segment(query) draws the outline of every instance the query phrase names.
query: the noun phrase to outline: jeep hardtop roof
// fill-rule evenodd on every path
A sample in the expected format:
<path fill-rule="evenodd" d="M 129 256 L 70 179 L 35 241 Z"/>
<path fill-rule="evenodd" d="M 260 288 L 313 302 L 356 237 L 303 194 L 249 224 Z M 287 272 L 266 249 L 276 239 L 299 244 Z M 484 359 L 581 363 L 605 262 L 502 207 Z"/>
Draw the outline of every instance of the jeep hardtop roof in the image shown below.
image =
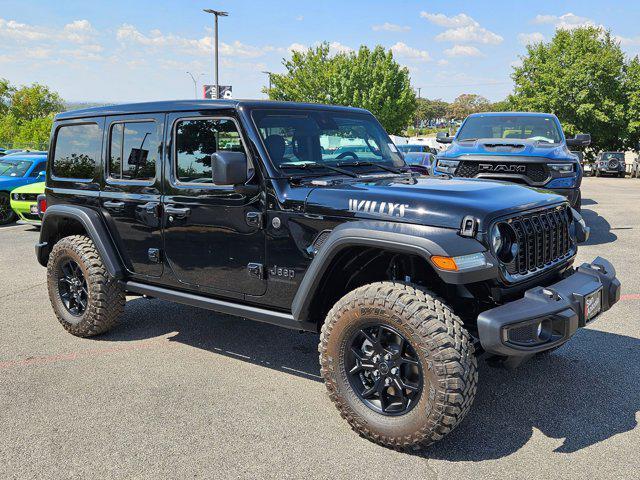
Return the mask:
<path fill-rule="evenodd" d="M 60 113 L 55 116 L 56 121 L 87 117 L 114 115 L 122 115 L 140 113 L 149 113 L 183 111 L 222 109 L 234 109 L 245 108 L 249 109 L 266 107 L 277 109 L 289 108 L 294 109 L 322 109 L 331 110 L 358 111 L 364 113 L 370 113 L 366 110 L 360 108 L 309 103 L 287 102 L 264 100 L 227 100 L 223 99 L 215 100 L 201 99 L 203 100 L 177 100 L 122 104 L 88 108 L 69 111 Z"/>

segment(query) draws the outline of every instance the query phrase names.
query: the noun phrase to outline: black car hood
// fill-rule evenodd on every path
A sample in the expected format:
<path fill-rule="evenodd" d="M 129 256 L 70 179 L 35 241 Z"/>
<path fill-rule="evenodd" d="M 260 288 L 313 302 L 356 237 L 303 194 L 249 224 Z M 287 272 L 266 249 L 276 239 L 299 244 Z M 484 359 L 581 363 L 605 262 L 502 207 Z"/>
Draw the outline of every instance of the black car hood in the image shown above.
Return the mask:
<path fill-rule="evenodd" d="M 481 230 L 494 219 L 517 212 L 561 203 L 566 200 L 562 197 L 546 191 L 502 182 L 471 179 L 421 178 L 396 176 L 392 178 L 377 179 L 369 181 L 358 179 L 314 187 L 309 193 L 305 205 L 305 213 L 314 215 L 342 216 L 369 219 L 385 219 L 393 221 L 449 228 L 460 228 L 462 220 L 466 215 L 471 215 L 479 221 Z"/>

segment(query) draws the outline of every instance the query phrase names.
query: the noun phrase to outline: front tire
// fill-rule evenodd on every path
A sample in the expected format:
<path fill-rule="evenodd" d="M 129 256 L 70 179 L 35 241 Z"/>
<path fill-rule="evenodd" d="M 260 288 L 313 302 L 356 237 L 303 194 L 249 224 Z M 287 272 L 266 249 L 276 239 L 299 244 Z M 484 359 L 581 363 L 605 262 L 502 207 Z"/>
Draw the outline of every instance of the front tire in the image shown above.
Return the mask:
<path fill-rule="evenodd" d="M 471 338 L 460 320 L 447 305 L 432 293 L 411 285 L 389 282 L 380 282 L 358 288 L 339 300 L 329 313 L 322 329 L 319 347 L 321 370 L 330 398 L 353 429 L 365 438 L 388 447 L 399 448 L 426 446 L 441 439 L 456 427 L 469 411 L 477 389 L 477 363 Z"/>
<path fill-rule="evenodd" d="M 109 275 L 91 239 L 80 234 L 63 238 L 55 244 L 50 254 L 47 266 L 47 279 L 50 302 L 59 321 L 65 329 L 75 336 L 84 337 L 94 336 L 106 332 L 114 326 L 123 312 L 126 300 L 125 293 L 114 278 Z"/>
<path fill-rule="evenodd" d="M 12 209 L 10 203 L 10 194 L 6 192 L 0 192 L 0 225 L 4 225 L 15 222 L 17 217 L 16 213 Z"/>

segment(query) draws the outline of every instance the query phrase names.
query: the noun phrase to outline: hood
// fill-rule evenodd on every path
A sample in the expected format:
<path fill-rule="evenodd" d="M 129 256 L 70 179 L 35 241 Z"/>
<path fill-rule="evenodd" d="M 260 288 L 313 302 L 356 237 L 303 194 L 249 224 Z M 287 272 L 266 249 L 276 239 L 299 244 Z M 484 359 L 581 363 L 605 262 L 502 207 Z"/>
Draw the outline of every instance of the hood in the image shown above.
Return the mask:
<path fill-rule="evenodd" d="M 46 182 L 38 182 L 34 183 L 15 188 L 13 191 L 15 193 L 24 193 L 39 194 L 44 193 Z"/>
<path fill-rule="evenodd" d="M 393 221 L 456 229 L 460 228 L 463 218 L 469 214 L 477 219 L 481 230 L 495 218 L 521 211 L 560 203 L 567 200 L 562 197 L 546 191 L 503 182 L 469 179 L 395 177 L 370 181 L 355 180 L 315 187 L 308 195 L 305 204 L 305 213 L 318 215 L 354 217 L 360 219 L 385 219 Z"/>
<path fill-rule="evenodd" d="M 439 153 L 439 158 L 457 158 L 467 155 L 480 156 L 484 155 L 493 157 L 508 156 L 518 156 L 520 161 L 526 161 L 526 157 L 530 157 L 532 161 L 539 161 L 540 158 L 563 161 L 576 161 L 576 157 L 569 151 L 564 142 L 559 144 L 550 144 L 528 139 L 520 139 L 485 138 L 472 141 L 466 141 L 462 142 L 454 141 L 446 151 Z"/>

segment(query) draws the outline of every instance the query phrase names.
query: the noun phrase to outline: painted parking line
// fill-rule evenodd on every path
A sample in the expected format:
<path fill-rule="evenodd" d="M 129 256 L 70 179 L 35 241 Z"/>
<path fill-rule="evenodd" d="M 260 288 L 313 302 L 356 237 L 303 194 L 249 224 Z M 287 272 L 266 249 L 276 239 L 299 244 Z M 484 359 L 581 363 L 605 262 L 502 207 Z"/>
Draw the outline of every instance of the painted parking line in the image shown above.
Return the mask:
<path fill-rule="evenodd" d="M 153 349 L 156 348 L 165 348 L 175 346 L 177 343 L 171 342 L 166 338 L 153 340 L 96 349 L 90 349 L 74 352 L 51 355 L 31 357 L 24 359 L 16 360 L 0 361 L 0 370 L 21 367 L 38 366 L 71 361 L 88 358 L 94 358 L 114 353 Z"/>
<path fill-rule="evenodd" d="M 630 300 L 640 300 L 640 294 L 622 294 L 620 298 L 621 301 Z"/>

